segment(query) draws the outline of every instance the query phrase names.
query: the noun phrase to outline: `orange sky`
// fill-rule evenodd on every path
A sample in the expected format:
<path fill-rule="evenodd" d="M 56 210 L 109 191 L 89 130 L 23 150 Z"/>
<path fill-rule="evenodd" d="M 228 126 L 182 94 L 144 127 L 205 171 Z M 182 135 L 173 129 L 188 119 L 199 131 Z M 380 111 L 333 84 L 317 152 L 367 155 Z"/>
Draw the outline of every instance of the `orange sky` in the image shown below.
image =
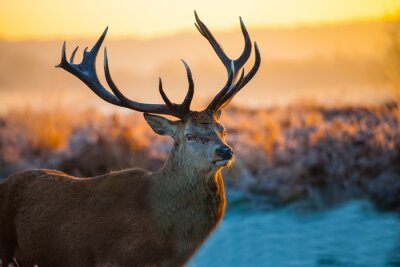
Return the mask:
<path fill-rule="evenodd" d="M 400 0 L 337 0 L 333 1 L 321 0 L 248 0 L 244 1 L 222 0 L 204 0 L 200 1 L 186 0 L 171 0 L 167 1 L 155 0 L 118 0 L 114 1 L 98 0 L 79 1 L 75 0 L 64 1 L 44 0 L 27 1 L 21 0 L 12 1 L 0 1 L 0 38 L 11 39 L 39 39 L 81 37 L 94 37 L 108 25 L 112 30 L 114 37 L 125 37 L 129 36 L 152 37 L 189 29 L 193 31 L 193 10 L 196 9 L 202 18 L 214 28 L 228 28 L 237 26 L 237 19 L 240 14 L 248 26 L 271 25 L 287 26 L 300 23 L 307 24 L 348 20 L 377 18 L 392 13 L 400 8 Z"/>

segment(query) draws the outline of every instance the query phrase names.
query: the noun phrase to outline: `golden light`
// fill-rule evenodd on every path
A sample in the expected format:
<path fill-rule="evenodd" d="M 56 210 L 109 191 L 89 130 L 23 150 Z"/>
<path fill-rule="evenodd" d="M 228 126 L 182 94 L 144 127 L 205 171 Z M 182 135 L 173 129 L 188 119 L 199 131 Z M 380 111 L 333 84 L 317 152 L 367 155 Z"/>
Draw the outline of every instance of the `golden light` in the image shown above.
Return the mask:
<path fill-rule="evenodd" d="M 85 1 L 72 0 L 68 1 L 57 1 L 47 0 L 31 1 L 16 0 L 12 1 L 1 1 L 0 6 L 0 38 L 13 39 L 42 39 L 77 36 L 82 37 L 95 36 L 107 25 L 111 27 L 115 37 L 139 36 L 144 37 L 152 37 L 192 29 L 193 15 L 193 10 L 197 10 L 201 16 L 205 18 L 209 24 L 216 28 L 229 28 L 237 25 L 237 16 L 242 16 L 248 26 L 273 25 L 284 26 L 302 24 L 314 24 L 324 22 L 333 22 L 358 19 L 371 20 L 392 12 L 400 7 L 400 1 L 386 0 L 344 0 L 328 1 L 308 0 L 296 1 L 292 0 L 272 1 L 257 0 L 239 1 L 217 1 L 213 0 L 193 1 L 182 1 L 178 0 L 162 1 L 151 0 L 147 1 L 130 0 L 110 1 L 97 1 L 93 0 Z"/>

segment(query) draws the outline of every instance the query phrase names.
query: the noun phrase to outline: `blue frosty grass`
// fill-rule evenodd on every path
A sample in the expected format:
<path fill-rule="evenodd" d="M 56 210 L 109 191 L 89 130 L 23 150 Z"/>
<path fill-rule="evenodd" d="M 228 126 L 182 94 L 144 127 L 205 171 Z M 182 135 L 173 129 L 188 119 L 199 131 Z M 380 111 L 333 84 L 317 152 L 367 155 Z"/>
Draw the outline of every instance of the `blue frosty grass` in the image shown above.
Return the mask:
<path fill-rule="evenodd" d="M 272 267 L 289 266 L 293 267 L 332 266 L 361 267 L 400 266 L 400 221 L 398 215 L 394 213 L 379 213 L 373 210 L 367 202 L 352 202 L 332 210 L 305 214 L 296 212 L 289 208 L 267 212 L 246 212 L 234 210 L 229 211 L 219 227 L 202 247 L 188 265 L 189 267 L 218 266 L 259 266 Z"/>

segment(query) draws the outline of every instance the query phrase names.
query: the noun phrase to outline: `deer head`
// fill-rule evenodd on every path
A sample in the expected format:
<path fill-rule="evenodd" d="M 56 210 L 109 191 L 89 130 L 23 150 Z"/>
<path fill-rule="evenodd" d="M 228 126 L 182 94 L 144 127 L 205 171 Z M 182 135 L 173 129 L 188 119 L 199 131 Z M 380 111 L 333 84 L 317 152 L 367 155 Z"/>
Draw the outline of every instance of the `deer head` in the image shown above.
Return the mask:
<path fill-rule="evenodd" d="M 249 58 L 252 50 L 252 44 L 246 28 L 240 17 L 240 24 L 245 44 L 242 54 L 235 60 L 229 58 L 206 26 L 199 18 L 195 11 L 196 28 L 209 42 L 227 70 L 227 81 L 225 85 L 203 111 L 190 111 L 190 105 L 193 97 L 194 87 L 191 71 L 187 63 L 182 60 L 186 71 L 189 85 L 186 96 L 181 104 L 172 103 L 164 92 L 161 77 L 159 81 L 159 92 L 165 104 L 152 104 L 140 103 L 127 98 L 118 88 L 111 77 L 106 48 L 104 48 L 104 70 L 107 83 L 113 93 L 107 90 L 100 82 L 97 75 L 95 66 L 97 54 L 105 38 L 108 28 L 107 28 L 89 52 L 85 49 L 82 62 L 78 64 L 72 63 L 78 47 L 73 51 L 69 61 L 66 60 L 65 41 L 62 50 L 61 63 L 56 66 L 64 69 L 80 79 L 98 96 L 111 104 L 143 112 L 146 120 L 151 127 L 157 134 L 170 136 L 175 140 L 174 150 L 185 156 L 181 164 L 188 164 L 193 168 L 197 168 L 201 171 L 213 171 L 230 164 L 233 159 L 233 151 L 225 142 L 226 129 L 218 122 L 222 109 L 228 105 L 233 98 L 253 77 L 259 69 L 261 58 L 256 42 L 254 43 L 255 53 L 255 63 L 246 75 L 243 67 Z M 174 116 L 180 120 L 174 121 L 153 114 L 160 114 Z"/>

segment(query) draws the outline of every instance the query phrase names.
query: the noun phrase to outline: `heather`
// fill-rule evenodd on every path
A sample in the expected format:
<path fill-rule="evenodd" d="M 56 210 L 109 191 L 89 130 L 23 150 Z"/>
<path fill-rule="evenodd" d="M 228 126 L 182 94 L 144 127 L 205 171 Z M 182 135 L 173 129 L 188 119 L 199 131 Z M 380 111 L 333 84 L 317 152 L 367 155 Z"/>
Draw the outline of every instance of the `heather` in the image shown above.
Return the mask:
<path fill-rule="evenodd" d="M 329 106 L 306 102 L 277 107 L 250 109 L 234 107 L 223 110 L 222 123 L 228 128 L 228 143 L 235 149 L 235 163 L 225 171 L 224 178 L 229 194 L 237 196 L 230 204 L 247 203 L 258 209 L 268 209 L 296 202 L 306 203 L 307 207 L 320 208 L 330 207 L 351 199 L 369 199 L 379 208 L 387 210 L 398 210 L 400 206 L 400 106 L 395 102 L 369 106 Z M 169 137 L 160 137 L 153 133 L 140 114 L 132 113 L 103 114 L 94 109 L 85 111 L 73 111 L 64 109 L 50 110 L 35 110 L 27 108 L 10 110 L 0 116 L 0 177 L 4 178 L 17 171 L 35 168 L 46 168 L 57 169 L 76 176 L 94 176 L 109 172 L 137 166 L 155 171 L 160 168 L 168 156 L 172 143 Z"/>

